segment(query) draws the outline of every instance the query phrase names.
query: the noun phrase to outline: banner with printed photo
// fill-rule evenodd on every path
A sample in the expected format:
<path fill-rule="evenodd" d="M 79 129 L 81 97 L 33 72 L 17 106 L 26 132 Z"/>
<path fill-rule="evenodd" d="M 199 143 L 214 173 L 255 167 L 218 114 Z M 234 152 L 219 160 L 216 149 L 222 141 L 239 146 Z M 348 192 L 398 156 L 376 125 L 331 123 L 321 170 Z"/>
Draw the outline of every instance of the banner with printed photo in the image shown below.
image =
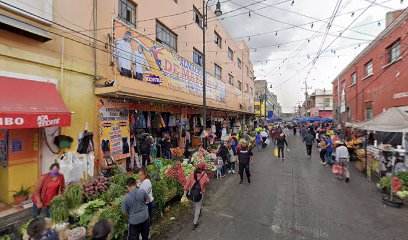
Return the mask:
<path fill-rule="evenodd" d="M 174 52 L 157 42 L 152 40 L 129 27 L 118 19 L 114 19 L 113 22 L 113 59 L 119 75 L 126 77 L 160 86 L 197 96 L 203 96 L 203 80 L 202 78 L 203 72 L 201 67 L 188 61 Z M 226 87 L 225 83 L 214 76 L 206 73 L 207 98 L 221 102 L 225 102 L 226 92 Z"/>
<path fill-rule="evenodd" d="M 130 156 L 130 141 L 129 118 L 128 105 L 121 100 L 111 99 L 105 99 L 99 98 L 98 101 L 99 133 L 101 152 L 105 150 L 110 150 L 112 156 L 115 160 L 124 159 Z"/>

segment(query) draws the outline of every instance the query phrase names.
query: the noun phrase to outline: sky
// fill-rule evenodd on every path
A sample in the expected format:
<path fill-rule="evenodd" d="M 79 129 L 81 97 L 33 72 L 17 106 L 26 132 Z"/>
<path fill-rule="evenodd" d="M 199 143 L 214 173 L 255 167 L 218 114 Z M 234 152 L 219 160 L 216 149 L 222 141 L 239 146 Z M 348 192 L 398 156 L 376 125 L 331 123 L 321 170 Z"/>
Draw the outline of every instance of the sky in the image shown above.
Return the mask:
<path fill-rule="evenodd" d="M 305 80 L 308 85 L 308 94 L 312 93 L 314 89 L 332 89 L 331 83 L 337 76 L 353 59 L 361 51 L 385 28 L 385 14 L 391 11 L 406 8 L 408 4 L 408 0 L 403 1 L 399 0 L 220 0 L 224 14 L 219 18 L 236 41 L 244 40 L 251 49 L 251 60 L 254 66 L 254 73 L 257 80 L 266 79 L 273 88 L 269 89 L 276 94 L 284 112 L 293 112 L 295 107 L 303 102 L 305 98 Z"/>

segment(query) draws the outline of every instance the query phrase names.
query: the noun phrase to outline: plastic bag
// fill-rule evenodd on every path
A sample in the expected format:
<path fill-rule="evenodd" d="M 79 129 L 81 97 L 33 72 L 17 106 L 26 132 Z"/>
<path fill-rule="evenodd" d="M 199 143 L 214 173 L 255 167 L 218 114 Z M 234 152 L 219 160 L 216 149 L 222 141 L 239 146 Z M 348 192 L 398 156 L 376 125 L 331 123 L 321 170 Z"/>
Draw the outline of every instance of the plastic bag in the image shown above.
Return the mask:
<path fill-rule="evenodd" d="M 270 139 L 268 139 L 265 141 L 266 145 L 270 145 L 271 141 L 270 143 Z"/>
<path fill-rule="evenodd" d="M 335 164 L 335 165 L 332 166 L 332 170 L 333 174 L 340 175 L 342 175 L 342 170 L 343 170 L 341 166 Z"/>
<path fill-rule="evenodd" d="M 279 148 L 275 147 L 274 152 L 274 156 L 277 157 L 278 157 L 278 149 Z"/>

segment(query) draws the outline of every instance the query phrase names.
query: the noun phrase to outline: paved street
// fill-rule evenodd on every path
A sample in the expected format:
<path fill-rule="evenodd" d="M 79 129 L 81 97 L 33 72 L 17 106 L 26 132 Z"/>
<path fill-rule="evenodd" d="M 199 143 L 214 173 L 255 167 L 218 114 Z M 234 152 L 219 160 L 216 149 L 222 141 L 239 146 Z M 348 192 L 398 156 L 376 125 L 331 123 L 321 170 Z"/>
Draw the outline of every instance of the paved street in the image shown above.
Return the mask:
<path fill-rule="evenodd" d="M 353 163 L 351 169 L 351 181 L 348 185 L 343 181 L 336 180 L 331 173 L 330 168 L 321 166 L 318 157 L 317 148 L 313 149 L 313 156 L 311 162 L 305 158 L 305 148 L 299 136 L 295 137 L 290 136 L 288 140 L 291 151 L 284 163 L 272 157 L 274 148 L 269 147 L 256 155 L 256 164 L 252 167 L 253 177 L 253 184 L 238 185 L 238 176 L 234 176 L 221 180 L 216 180 L 211 185 L 210 190 L 205 200 L 201 224 L 196 231 L 191 231 L 191 224 L 179 226 L 170 239 L 212 240 L 219 239 L 265 239 L 294 240 L 299 239 L 360 240 L 406 239 L 408 235 L 408 209 L 395 209 L 384 207 L 373 183 L 368 182 L 362 174 L 356 171 Z"/>

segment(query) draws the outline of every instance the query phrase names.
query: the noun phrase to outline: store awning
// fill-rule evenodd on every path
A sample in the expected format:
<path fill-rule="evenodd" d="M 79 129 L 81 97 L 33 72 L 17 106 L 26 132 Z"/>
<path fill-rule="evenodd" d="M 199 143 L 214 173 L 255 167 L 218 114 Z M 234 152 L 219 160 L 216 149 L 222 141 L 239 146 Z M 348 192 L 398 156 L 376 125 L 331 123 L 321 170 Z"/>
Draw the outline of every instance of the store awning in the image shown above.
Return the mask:
<path fill-rule="evenodd" d="M 69 126 L 71 122 L 71 114 L 65 105 L 54 84 L 50 83 L 27 80 L 0 76 L 0 128 L 5 129 L 31 128 L 50 127 L 58 127 Z"/>
<path fill-rule="evenodd" d="M 393 132 L 408 132 L 408 107 L 393 107 L 380 114 L 372 119 L 365 122 L 354 123 L 351 125 L 355 128 L 357 128 L 374 131 Z"/>

